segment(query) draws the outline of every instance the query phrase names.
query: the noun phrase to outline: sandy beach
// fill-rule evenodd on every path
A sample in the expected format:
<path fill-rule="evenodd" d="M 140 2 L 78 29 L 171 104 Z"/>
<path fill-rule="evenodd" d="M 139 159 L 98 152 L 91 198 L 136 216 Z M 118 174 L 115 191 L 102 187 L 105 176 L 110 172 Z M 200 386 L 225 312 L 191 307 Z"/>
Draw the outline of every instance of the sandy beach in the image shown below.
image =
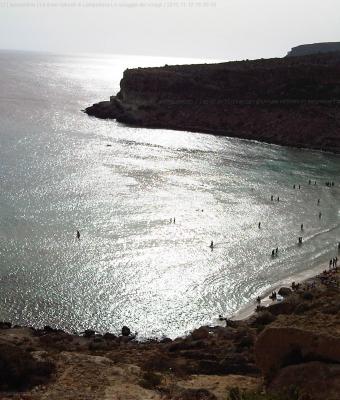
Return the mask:
<path fill-rule="evenodd" d="M 274 291 L 278 292 L 280 288 L 284 287 L 291 288 L 292 282 L 299 283 L 306 283 L 309 281 L 314 281 L 318 275 L 324 271 L 324 270 L 328 270 L 329 266 L 327 262 L 326 262 L 307 270 L 290 276 L 278 282 L 269 289 L 264 293 L 260 294 L 261 302 L 261 306 L 267 307 L 271 305 L 285 300 L 282 296 L 278 296 L 277 300 L 273 300 L 268 297 Z M 238 311 L 229 318 L 235 320 L 244 320 L 252 316 L 256 311 L 257 304 L 255 296 L 254 301 L 250 302 L 243 307 Z"/>

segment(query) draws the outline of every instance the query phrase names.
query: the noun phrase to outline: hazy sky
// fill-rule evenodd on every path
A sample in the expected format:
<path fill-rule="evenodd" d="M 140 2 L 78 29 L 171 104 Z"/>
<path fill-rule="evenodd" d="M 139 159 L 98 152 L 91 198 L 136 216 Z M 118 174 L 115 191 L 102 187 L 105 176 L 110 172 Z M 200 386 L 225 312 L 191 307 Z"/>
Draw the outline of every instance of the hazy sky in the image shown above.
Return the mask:
<path fill-rule="evenodd" d="M 0 0 L 0 49 L 42 50 L 63 53 L 83 52 L 155 55 L 227 59 L 237 59 L 282 56 L 293 46 L 304 43 L 328 41 L 340 41 L 340 0 L 185 0 L 179 1 L 169 0 L 49 0 Z"/>

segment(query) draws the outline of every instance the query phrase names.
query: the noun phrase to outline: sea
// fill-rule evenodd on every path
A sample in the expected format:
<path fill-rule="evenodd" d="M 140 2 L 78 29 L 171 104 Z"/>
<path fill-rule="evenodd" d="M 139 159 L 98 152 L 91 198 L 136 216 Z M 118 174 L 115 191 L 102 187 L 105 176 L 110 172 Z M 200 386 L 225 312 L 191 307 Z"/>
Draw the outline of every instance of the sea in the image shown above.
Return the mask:
<path fill-rule="evenodd" d="M 240 309 L 287 278 L 317 268 L 327 268 L 329 258 L 337 256 L 340 237 L 340 159 L 337 155 L 192 132 L 132 127 L 110 120 L 101 120 L 85 115 L 83 109 L 118 92 L 123 72 L 125 68 L 206 62 L 210 60 L 198 60 L 116 55 L 62 55 L 9 51 L 0 51 L 0 320 L 37 327 L 50 326 L 79 333 L 87 329 L 117 334 L 125 324 L 142 339 L 181 336 L 202 325 L 214 323 L 220 314 L 231 318 Z M 303 236 L 303 245 L 297 245 L 299 236 Z M 277 248 L 279 253 L 272 258 L 272 250 Z M 334 186 L 326 186 L 326 182 L 334 182 Z M 76 238 L 77 229 L 81 236 Z"/>

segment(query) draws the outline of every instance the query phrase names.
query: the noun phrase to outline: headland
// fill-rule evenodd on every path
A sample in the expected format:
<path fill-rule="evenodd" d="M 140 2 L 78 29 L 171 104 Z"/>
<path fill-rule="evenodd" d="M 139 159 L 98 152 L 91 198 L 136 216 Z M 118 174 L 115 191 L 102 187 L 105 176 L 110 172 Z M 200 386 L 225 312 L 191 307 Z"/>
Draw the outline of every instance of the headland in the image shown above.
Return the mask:
<path fill-rule="evenodd" d="M 84 110 L 88 115 L 106 119 L 115 119 L 119 122 L 133 126 L 201 132 L 253 140 L 282 145 L 340 153 L 340 51 L 302 56 L 229 62 L 216 64 L 182 65 L 147 68 L 127 69 L 124 73 L 119 92 L 108 100 L 89 107 Z"/>

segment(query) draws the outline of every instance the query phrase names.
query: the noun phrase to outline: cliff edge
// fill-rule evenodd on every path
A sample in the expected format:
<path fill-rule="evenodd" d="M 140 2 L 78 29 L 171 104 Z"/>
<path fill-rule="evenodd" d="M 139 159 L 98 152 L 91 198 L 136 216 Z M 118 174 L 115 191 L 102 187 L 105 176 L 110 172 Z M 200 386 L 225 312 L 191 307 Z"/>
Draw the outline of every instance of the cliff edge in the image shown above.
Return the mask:
<path fill-rule="evenodd" d="M 327 53 L 336 52 L 340 52 L 340 42 L 325 42 L 321 43 L 317 43 L 300 45 L 292 48 L 290 52 L 288 52 L 287 57 L 300 56 L 310 55 L 315 54 Z"/>
<path fill-rule="evenodd" d="M 340 153 L 340 52 L 308 56 L 221 63 L 217 64 L 186 65 L 131 69 L 125 71 L 120 86 L 120 92 L 107 101 L 93 105 L 85 110 L 86 114 L 102 118 L 112 118 L 123 123 L 136 126 L 202 132 L 254 140 L 283 145 L 308 148 Z"/>

